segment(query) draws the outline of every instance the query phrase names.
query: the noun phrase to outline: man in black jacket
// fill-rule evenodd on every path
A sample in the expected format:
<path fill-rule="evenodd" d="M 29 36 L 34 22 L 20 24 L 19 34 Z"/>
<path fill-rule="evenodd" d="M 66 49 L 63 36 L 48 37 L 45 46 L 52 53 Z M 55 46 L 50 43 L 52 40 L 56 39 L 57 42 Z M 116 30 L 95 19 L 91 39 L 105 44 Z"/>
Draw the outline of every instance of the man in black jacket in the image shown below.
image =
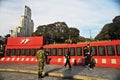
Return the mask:
<path fill-rule="evenodd" d="M 84 55 L 85 61 L 85 65 L 89 67 L 88 68 L 90 71 L 92 68 L 92 54 L 91 56 L 92 49 L 90 45 L 91 44 L 86 44 L 88 45 L 84 47 Z"/>
<path fill-rule="evenodd" d="M 70 59 L 70 53 L 69 49 L 66 55 L 65 53 L 66 62 L 64 66 L 66 67 L 68 65 L 69 66 L 69 70 L 71 70 L 72 66 L 71 68 Z"/>

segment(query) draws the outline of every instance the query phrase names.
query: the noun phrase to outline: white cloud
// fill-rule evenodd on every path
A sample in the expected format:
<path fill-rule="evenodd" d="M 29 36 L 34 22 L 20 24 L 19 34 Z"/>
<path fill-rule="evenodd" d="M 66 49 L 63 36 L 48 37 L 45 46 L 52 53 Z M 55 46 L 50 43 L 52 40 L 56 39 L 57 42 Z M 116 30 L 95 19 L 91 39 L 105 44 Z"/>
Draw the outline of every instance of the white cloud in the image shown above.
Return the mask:
<path fill-rule="evenodd" d="M 66 25 L 67 23 L 69 27 L 75 27 L 79 29 L 82 36 L 89 37 L 89 28 L 93 34 L 94 33 L 93 37 L 95 37 L 104 25 L 104 24 L 109 23 L 110 23 L 115 16 L 119 15 L 119 13 L 118 6 L 115 5 L 117 5 L 114 1 L 114 0 L 77 0 L 23 0 L 19 1 L 11 0 L 14 2 L 11 2 L 7 1 L 2 3 L 2 7 L 0 7 L 0 30 L 2 30 L 0 33 L 1 35 L 8 33 L 9 30 L 18 25 L 21 14 L 22 16 L 24 11 L 24 6 L 27 5 L 31 8 L 32 12 L 32 19 L 34 20 L 35 28 L 35 30 L 37 26 L 42 25 L 53 23 L 59 21 L 63 22 L 62 21 L 66 22 Z M 1 27 L 2 26 L 4 27 Z"/>

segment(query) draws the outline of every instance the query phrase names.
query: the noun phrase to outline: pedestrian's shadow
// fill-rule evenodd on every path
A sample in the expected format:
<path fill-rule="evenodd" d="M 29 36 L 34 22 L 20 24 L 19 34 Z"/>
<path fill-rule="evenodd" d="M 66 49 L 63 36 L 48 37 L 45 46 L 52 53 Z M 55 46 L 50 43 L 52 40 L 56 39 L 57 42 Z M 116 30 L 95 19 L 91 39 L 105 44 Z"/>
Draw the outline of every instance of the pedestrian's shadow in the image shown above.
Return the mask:
<path fill-rule="evenodd" d="M 67 75 L 66 74 L 71 75 L 65 78 L 68 78 L 70 80 L 74 80 L 74 76 L 80 74 L 84 74 L 86 70 L 88 70 L 85 66 L 85 64 L 81 63 L 78 64 L 76 60 L 74 60 L 74 62 L 72 66 L 72 69 L 71 70 L 67 69 L 66 68 L 63 72 L 63 74 Z M 92 67 L 95 67 L 95 60 L 93 59 Z M 82 57 L 81 62 L 84 62 L 84 58 L 83 59 Z M 63 79 L 65 79 L 64 77 Z"/>
<path fill-rule="evenodd" d="M 56 68 L 45 72 L 44 77 L 50 76 L 49 75 L 49 73 L 52 72 L 59 71 L 62 67 L 58 68 Z M 38 80 L 46 80 L 43 78 L 38 78 Z M 57 80 L 58 80 L 58 79 L 57 78 Z"/>
<path fill-rule="evenodd" d="M 62 69 L 62 67 L 58 68 L 56 68 L 45 72 L 45 76 L 48 76 L 48 73 L 56 71 L 60 71 L 58 70 Z"/>

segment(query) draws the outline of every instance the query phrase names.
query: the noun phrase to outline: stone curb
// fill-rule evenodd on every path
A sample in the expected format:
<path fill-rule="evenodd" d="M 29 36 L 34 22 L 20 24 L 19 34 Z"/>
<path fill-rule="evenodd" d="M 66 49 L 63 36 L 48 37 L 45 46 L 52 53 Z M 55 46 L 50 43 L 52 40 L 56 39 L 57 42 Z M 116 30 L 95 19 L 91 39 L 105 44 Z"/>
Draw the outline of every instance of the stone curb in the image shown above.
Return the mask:
<path fill-rule="evenodd" d="M 65 74 L 54 72 L 45 72 L 47 73 L 43 72 L 44 75 L 47 76 L 57 77 L 66 78 L 72 79 L 83 80 L 106 80 L 108 79 L 97 78 L 85 76 L 77 75 L 71 75 Z M 13 69 L 10 69 L 0 68 L 0 71 L 7 72 L 13 72 L 22 73 L 35 74 L 37 75 L 39 73 L 37 71 L 29 70 Z"/>

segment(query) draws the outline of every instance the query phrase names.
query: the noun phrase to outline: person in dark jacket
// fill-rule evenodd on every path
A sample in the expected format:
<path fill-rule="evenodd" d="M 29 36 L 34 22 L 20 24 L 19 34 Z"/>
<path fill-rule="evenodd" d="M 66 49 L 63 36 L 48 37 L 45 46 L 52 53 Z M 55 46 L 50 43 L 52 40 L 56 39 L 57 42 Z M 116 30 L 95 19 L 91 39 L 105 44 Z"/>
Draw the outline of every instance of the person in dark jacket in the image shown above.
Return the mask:
<path fill-rule="evenodd" d="M 72 66 L 71 68 L 70 59 L 70 51 L 68 51 L 66 55 L 65 53 L 66 62 L 64 66 L 66 67 L 68 65 L 69 66 L 69 70 L 71 70 Z"/>
<path fill-rule="evenodd" d="M 84 47 L 84 55 L 85 61 L 85 65 L 89 67 L 87 68 L 90 70 L 92 70 L 92 54 L 91 56 L 92 49 L 90 45 L 91 44 L 86 44 L 88 45 Z"/>

